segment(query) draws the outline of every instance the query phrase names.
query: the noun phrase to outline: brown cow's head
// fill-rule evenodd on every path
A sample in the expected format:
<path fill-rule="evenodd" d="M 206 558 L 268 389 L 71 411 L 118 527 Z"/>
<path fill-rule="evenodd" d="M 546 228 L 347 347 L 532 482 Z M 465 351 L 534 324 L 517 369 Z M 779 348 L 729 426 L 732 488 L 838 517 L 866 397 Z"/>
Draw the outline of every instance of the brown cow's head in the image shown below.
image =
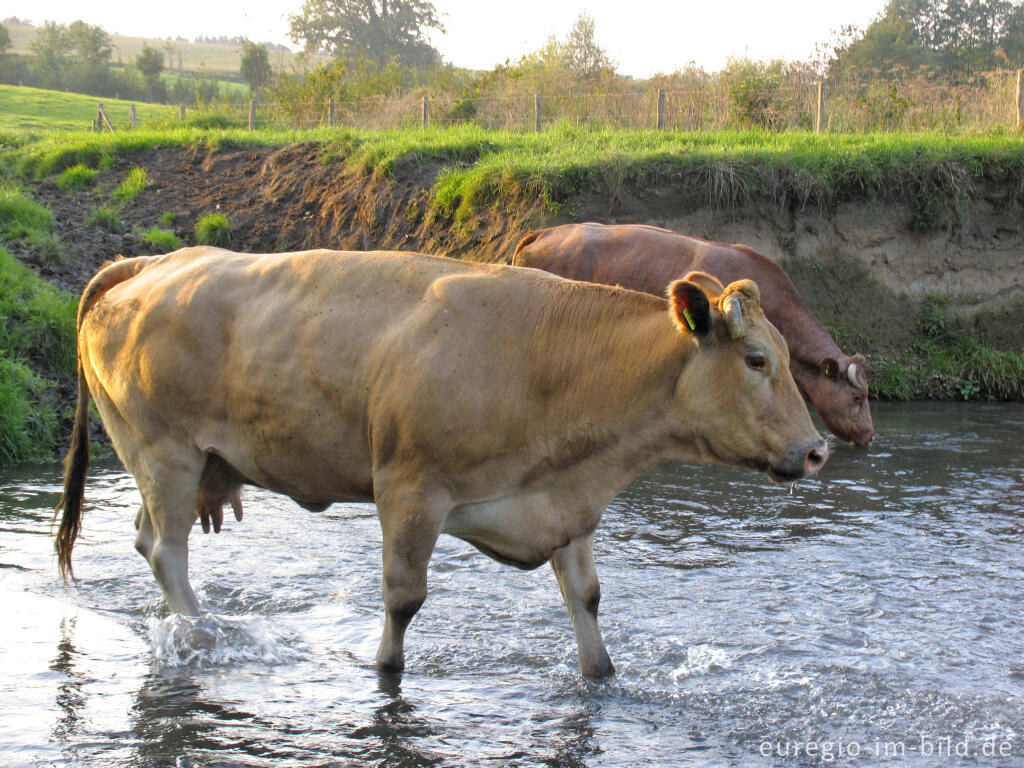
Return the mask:
<path fill-rule="evenodd" d="M 807 395 L 814 403 L 823 422 L 828 429 L 843 440 L 862 446 L 870 443 L 874 435 L 874 428 L 868 398 L 868 388 L 865 369 L 866 359 L 860 354 L 849 357 L 842 356 L 839 360 L 827 356 L 821 360 L 817 371 L 807 379 Z"/>
<path fill-rule="evenodd" d="M 814 428 L 807 407 L 790 373 L 788 348 L 780 332 L 763 316 L 757 284 L 749 280 L 740 280 L 723 289 L 716 279 L 703 273 L 692 273 L 668 286 L 672 316 L 682 332 L 691 335 L 700 349 L 686 365 L 677 385 L 678 437 L 697 447 L 698 459 L 767 470 L 776 481 L 794 480 L 817 471 L 827 461 L 828 446 Z"/>

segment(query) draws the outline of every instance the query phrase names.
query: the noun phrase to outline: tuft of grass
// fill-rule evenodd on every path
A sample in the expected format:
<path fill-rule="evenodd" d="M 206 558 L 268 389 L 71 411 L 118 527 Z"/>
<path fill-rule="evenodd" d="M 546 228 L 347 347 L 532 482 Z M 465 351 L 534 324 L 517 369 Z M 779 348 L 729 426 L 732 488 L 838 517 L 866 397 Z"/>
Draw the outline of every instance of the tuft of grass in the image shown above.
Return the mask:
<path fill-rule="evenodd" d="M 149 185 L 148 174 L 147 170 L 142 167 L 134 167 L 128 173 L 123 181 L 115 191 L 114 196 L 123 201 L 128 201 L 132 200 L 144 189 Z"/>
<path fill-rule="evenodd" d="M 118 209 L 113 207 L 108 207 L 100 206 L 94 208 L 86 218 L 84 223 L 96 225 L 113 234 L 120 234 L 126 231 L 121 219 Z"/>
<path fill-rule="evenodd" d="M 166 211 L 159 217 L 159 224 L 161 227 L 170 228 L 174 227 L 183 216 L 182 212 L 172 211 Z"/>
<path fill-rule="evenodd" d="M 0 235 L 6 239 L 23 239 L 31 243 L 51 233 L 53 225 L 53 216 L 47 208 L 36 203 L 17 187 L 0 183 Z"/>
<path fill-rule="evenodd" d="M 164 253 L 178 249 L 182 246 L 182 241 L 171 231 L 154 226 L 147 232 L 142 235 L 143 241 L 150 245 L 153 249 L 159 252 Z"/>
<path fill-rule="evenodd" d="M 96 176 L 97 172 L 84 164 L 79 163 L 64 170 L 55 180 L 58 187 L 65 191 L 76 191 L 85 189 L 95 184 Z"/>
<path fill-rule="evenodd" d="M 50 286 L 0 248 L 0 351 L 0 464 L 32 459 L 51 458 L 57 453 L 59 439 L 60 407 L 55 396 L 56 380 L 73 376 L 75 369 L 75 328 L 76 298 Z"/>
<path fill-rule="evenodd" d="M 221 247 L 229 246 L 231 237 L 230 223 L 228 218 L 223 212 L 216 212 L 202 216 L 196 223 L 194 229 L 194 235 L 196 243 Z"/>
<path fill-rule="evenodd" d="M 48 209 L 32 200 L 29 196 L 16 186 L 0 182 L 0 240 L 20 240 L 30 247 L 38 261 L 45 264 L 60 263 L 64 255 L 63 244 L 53 232 L 53 216 Z"/>

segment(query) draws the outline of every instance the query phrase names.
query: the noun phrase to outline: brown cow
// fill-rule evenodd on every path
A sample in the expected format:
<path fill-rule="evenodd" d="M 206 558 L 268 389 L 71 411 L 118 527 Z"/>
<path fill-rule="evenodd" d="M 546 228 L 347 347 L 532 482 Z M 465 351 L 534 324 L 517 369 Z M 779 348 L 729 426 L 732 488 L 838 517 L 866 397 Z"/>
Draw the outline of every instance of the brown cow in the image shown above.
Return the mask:
<path fill-rule="evenodd" d="M 868 445 L 874 436 L 865 371 L 865 358 L 861 355 L 845 356 L 800 297 L 792 282 L 778 264 L 743 245 L 725 245 L 648 225 L 570 224 L 531 232 L 519 242 L 511 261 L 513 265 L 538 268 L 573 279 L 627 287 L 661 296 L 670 282 L 692 270 L 704 271 L 726 283 L 745 278 L 754 280 L 761 289 L 764 314 L 783 334 L 790 349 L 792 374 L 805 397 L 814 405 L 827 428 L 842 439 L 858 445 Z"/>
<path fill-rule="evenodd" d="M 756 284 L 742 280 L 724 289 L 705 274 L 672 283 L 669 301 L 632 291 L 565 280 L 539 271 L 474 264 L 416 254 L 313 252 L 251 256 L 202 247 L 115 263 L 98 273 L 84 291 L 78 315 L 79 397 L 56 545 L 62 571 L 69 574 L 71 552 L 79 527 L 88 452 L 88 402 L 91 393 L 118 455 L 137 481 L 144 503 L 137 518 L 136 548 L 148 561 L 172 611 L 196 615 L 200 608 L 187 577 L 188 537 L 198 514 L 214 519 L 246 482 L 279 492 L 314 510 L 336 501 L 375 501 L 383 533 L 383 596 L 387 619 L 376 661 L 385 669 L 402 669 L 404 630 L 425 599 L 427 563 L 440 532 L 458 536 L 499 561 L 530 569 L 551 561 L 574 624 L 583 674 L 600 677 L 613 671 L 596 622 L 599 588 L 592 555 L 592 534 L 606 504 L 641 471 L 662 460 L 718 462 L 765 470 L 788 481 L 818 471 L 828 454 L 790 375 L 785 343 L 761 312 Z"/>

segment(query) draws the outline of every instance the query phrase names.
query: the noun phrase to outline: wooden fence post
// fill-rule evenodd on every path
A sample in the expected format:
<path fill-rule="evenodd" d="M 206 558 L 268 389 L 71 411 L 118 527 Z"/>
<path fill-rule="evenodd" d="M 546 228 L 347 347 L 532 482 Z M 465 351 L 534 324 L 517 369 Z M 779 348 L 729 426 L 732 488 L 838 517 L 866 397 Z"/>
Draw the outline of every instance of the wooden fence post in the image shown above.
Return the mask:
<path fill-rule="evenodd" d="M 429 103 L 428 96 L 424 95 L 422 99 L 422 126 L 427 128 L 429 121 Z"/>
<path fill-rule="evenodd" d="M 256 104 L 255 100 L 251 100 L 249 106 L 248 129 L 249 131 L 253 131 L 255 128 L 256 114 Z"/>
<path fill-rule="evenodd" d="M 136 106 L 132 103 L 129 110 L 129 125 L 131 130 L 135 130 L 137 127 L 137 117 Z"/>
<path fill-rule="evenodd" d="M 101 102 L 98 106 L 97 122 L 105 126 L 111 133 L 115 133 L 115 130 L 105 113 L 102 103 Z"/>
<path fill-rule="evenodd" d="M 186 118 L 186 104 L 179 104 L 179 113 L 180 121 L 184 122 Z"/>
<path fill-rule="evenodd" d="M 537 93 L 535 96 L 535 131 L 539 133 L 542 129 L 542 103 L 541 94 Z"/>
<path fill-rule="evenodd" d="M 1021 130 L 1024 125 L 1024 70 L 1018 70 L 1017 74 L 1016 89 L 1016 129 Z"/>
<path fill-rule="evenodd" d="M 335 101 L 333 97 L 330 97 L 328 104 L 328 123 L 330 127 L 335 127 Z"/>
<path fill-rule="evenodd" d="M 819 134 L 825 132 L 826 122 L 826 114 L 824 86 L 824 81 L 819 81 L 817 85 L 817 112 L 815 132 Z"/>
<path fill-rule="evenodd" d="M 664 129 L 664 119 L 666 95 L 665 89 L 660 89 L 658 97 L 658 109 L 657 126 L 658 130 Z"/>

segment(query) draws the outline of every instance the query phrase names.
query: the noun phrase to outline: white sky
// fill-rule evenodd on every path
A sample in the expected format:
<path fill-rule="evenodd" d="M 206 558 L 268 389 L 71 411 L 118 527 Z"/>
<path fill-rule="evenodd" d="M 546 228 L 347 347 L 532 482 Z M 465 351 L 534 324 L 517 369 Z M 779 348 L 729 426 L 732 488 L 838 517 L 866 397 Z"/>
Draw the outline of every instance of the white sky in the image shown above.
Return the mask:
<path fill-rule="evenodd" d="M 711 71 L 719 69 L 729 56 L 745 56 L 755 59 L 803 60 L 812 56 L 816 44 L 828 40 L 833 30 L 850 23 L 864 28 L 884 8 L 887 0 L 850 0 L 841 4 L 816 0 L 720 0 L 670 3 L 663 0 L 517 0 L 501 3 L 490 0 L 434 0 L 435 7 L 442 13 L 447 35 L 433 35 L 433 42 L 448 63 L 482 70 L 537 49 L 553 34 L 564 39 L 581 10 L 594 17 L 596 39 L 618 64 L 620 73 L 641 77 L 682 68 L 692 61 Z M 0 19 L 13 15 L 39 24 L 46 20 L 68 23 L 78 18 L 114 33 L 160 38 L 180 36 L 190 40 L 201 34 L 249 37 L 254 40 L 278 42 L 296 48 L 288 38 L 288 14 L 298 12 L 303 0 L 172 0 L 168 2 L 52 0 L 5 0 Z"/>

